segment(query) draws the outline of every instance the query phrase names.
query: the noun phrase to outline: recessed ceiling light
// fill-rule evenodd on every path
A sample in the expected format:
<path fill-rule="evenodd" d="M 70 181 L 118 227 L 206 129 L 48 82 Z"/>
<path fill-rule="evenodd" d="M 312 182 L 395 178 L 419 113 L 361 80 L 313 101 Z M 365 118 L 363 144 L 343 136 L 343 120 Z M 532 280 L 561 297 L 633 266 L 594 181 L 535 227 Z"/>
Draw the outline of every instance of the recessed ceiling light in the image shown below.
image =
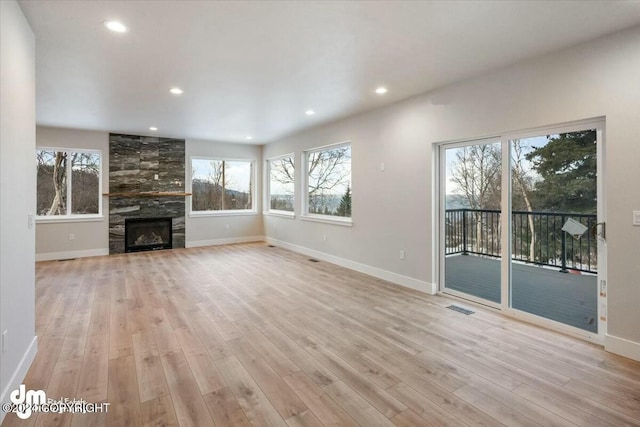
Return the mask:
<path fill-rule="evenodd" d="M 379 87 L 374 91 L 378 94 L 384 94 L 388 92 L 387 88 L 383 87 Z"/>
<path fill-rule="evenodd" d="M 153 131 L 157 131 L 158 129 L 158 128 L 153 126 L 148 128 L 150 129 L 148 130 Z"/>
<path fill-rule="evenodd" d="M 247 140 L 251 140 L 254 138 L 251 136 L 246 136 L 245 139 Z"/>
<path fill-rule="evenodd" d="M 170 92 L 175 95 L 179 95 L 183 94 L 183 90 L 177 87 L 174 87 L 170 89 Z"/>
<path fill-rule="evenodd" d="M 305 114 L 310 116 L 315 114 L 315 111 L 311 110 L 307 110 L 305 113 Z"/>
<path fill-rule="evenodd" d="M 117 21 L 104 21 L 104 26 L 108 29 L 114 32 L 122 33 L 127 32 L 128 28 L 123 24 Z"/>

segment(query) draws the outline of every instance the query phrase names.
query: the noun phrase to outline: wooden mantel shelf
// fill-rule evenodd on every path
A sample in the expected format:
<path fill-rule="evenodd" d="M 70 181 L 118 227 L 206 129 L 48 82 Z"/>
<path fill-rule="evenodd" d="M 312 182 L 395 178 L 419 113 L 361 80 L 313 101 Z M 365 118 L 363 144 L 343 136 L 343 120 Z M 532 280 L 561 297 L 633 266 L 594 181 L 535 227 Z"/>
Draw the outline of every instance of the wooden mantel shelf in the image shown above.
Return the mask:
<path fill-rule="evenodd" d="M 191 196 L 193 193 L 179 192 L 118 192 L 114 193 L 103 193 L 103 196 L 112 197 L 182 197 Z"/>

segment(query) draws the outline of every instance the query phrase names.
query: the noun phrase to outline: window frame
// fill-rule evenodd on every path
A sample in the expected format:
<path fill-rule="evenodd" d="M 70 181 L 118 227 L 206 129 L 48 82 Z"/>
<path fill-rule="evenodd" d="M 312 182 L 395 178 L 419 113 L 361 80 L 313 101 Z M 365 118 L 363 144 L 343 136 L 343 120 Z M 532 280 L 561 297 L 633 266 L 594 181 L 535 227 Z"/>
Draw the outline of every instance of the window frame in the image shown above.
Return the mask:
<path fill-rule="evenodd" d="M 303 166 L 301 184 L 302 188 L 301 207 L 301 220 L 325 223 L 346 226 L 352 226 L 353 222 L 353 209 L 350 217 L 342 217 L 331 215 L 313 213 L 309 213 L 309 191 L 309 154 L 322 151 L 328 151 L 348 146 L 351 148 L 351 159 L 350 187 L 353 195 L 353 172 L 352 168 L 353 154 L 353 147 L 351 139 L 305 150 L 301 154 L 302 164 Z"/>
<path fill-rule="evenodd" d="M 256 159 L 217 157 L 194 155 L 190 156 L 188 171 L 189 171 L 188 188 L 190 202 L 188 203 L 189 217 L 205 217 L 228 216 L 257 215 L 256 180 L 257 176 L 256 169 L 257 164 Z M 250 191 L 253 196 L 251 200 L 252 204 L 251 209 L 236 209 L 212 210 L 194 211 L 193 208 L 193 160 L 219 161 L 226 162 L 245 162 L 251 164 L 251 184 Z"/>
<path fill-rule="evenodd" d="M 36 213 L 36 223 L 74 222 L 100 221 L 104 219 L 103 210 L 103 155 L 102 150 L 98 149 L 84 148 L 71 148 L 44 146 L 36 146 L 36 156 L 38 151 L 50 151 L 72 153 L 72 152 L 99 154 L 98 171 L 98 213 L 94 214 L 75 214 L 71 213 L 73 208 L 72 203 L 72 187 L 73 183 L 72 172 L 72 165 L 69 163 L 66 169 L 66 177 L 67 183 L 66 187 L 67 195 L 67 214 L 63 215 L 40 215 Z M 38 189 L 36 184 L 36 198 Z M 37 166 L 36 168 L 36 181 L 37 179 Z"/>
<path fill-rule="evenodd" d="M 296 170 L 298 166 L 296 160 L 294 152 L 267 158 L 265 161 L 265 172 L 264 176 L 265 196 L 264 203 L 265 209 L 263 210 L 263 214 L 268 215 L 279 216 L 289 218 L 295 218 L 296 214 Z M 294 165 L 294 180 L 293 185 L 294 189 L 293 198 L 293 210 L 289 211 L 276 209 L 271 209 L 271 162 L 277 160 L 283 159 L 285 158 L 291 158 Z"/>

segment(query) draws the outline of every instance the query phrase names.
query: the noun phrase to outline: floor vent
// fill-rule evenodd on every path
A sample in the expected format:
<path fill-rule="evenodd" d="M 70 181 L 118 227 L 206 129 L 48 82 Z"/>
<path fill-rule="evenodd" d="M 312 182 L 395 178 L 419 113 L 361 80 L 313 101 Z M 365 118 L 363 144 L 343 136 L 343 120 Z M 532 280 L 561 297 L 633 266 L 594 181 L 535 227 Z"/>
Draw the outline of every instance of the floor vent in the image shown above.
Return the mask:
<path fill-rule="evenodd" d="M 455 305 L 451 305 L 447 307 L 447 308 L 461 313 L 467 315 L 473 314 L 475 312 Z"/>
<path fill-rule="evenodd" d="M 319 260 L 311 258 L 308 260 L 311 262 L 315 262 L 315 263 L 319 262 Z"/>
<path fill-rule="evenodd" d="M 272 245 L 268 245 L 269 248 L 273 248 L 276 246 Z"/>

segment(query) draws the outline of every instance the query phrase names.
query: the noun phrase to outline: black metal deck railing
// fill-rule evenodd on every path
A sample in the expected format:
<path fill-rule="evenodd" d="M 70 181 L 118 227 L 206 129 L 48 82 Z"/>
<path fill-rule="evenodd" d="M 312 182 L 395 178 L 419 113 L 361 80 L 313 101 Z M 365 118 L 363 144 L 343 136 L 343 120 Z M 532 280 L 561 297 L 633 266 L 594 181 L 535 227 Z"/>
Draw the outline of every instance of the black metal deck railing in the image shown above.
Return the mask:
<path fill-rule="evenodd" d="M 533 264 L 557 267 L 562 271 L 574 270 L 592 273 L 597 273 L 597 239 L 595 235 L 597 216 L 588 214 L 512 211 L 512 259 Z M 445 210 L 445 239 L 446 255 L 459 254 L 473 254 L 494 257 L 501 257 L 501 210 L 466 209 Z M 588 228 L 581 237 L 576 239 L 561 229 L 569 218 L 579 222 Z"/>

